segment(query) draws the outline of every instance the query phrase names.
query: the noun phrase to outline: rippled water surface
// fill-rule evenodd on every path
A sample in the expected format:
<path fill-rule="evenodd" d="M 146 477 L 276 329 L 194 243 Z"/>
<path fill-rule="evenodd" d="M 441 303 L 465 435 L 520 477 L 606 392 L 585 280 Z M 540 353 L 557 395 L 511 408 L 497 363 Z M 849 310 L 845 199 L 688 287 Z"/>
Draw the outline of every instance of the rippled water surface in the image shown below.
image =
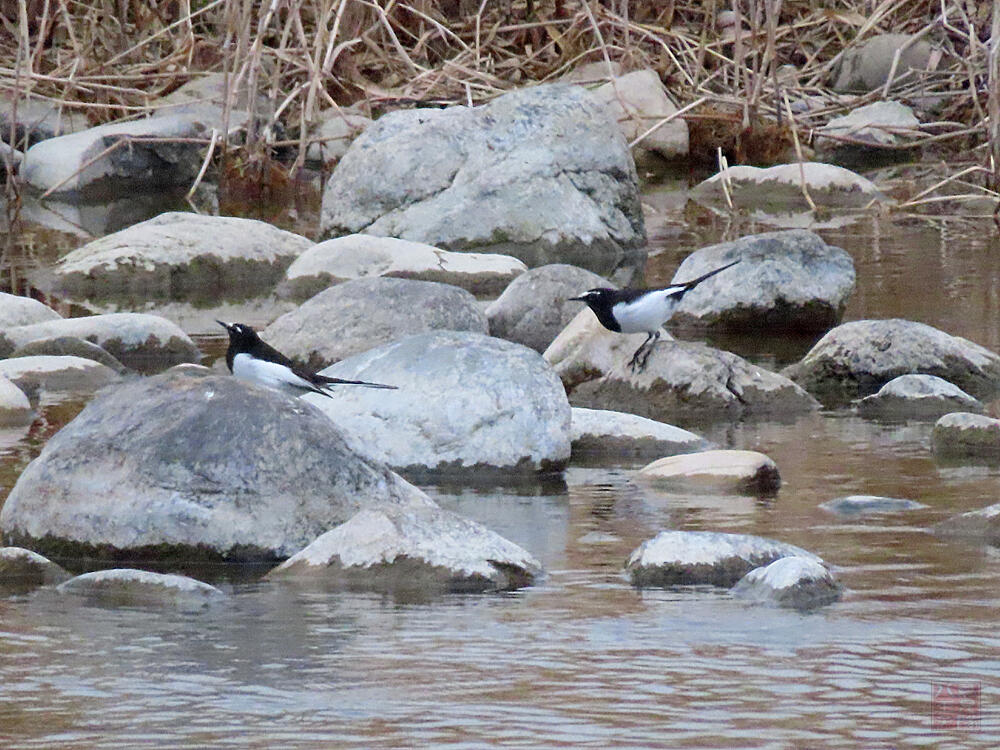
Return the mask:
<path fill-rule="evenodd" d="M 929 423 L 878 424 L 841 412 L 826 412 L 787 423 L 713 424 L 694 428 L 724 446 L 761 450 L 777 461 L 784 483 L 776 498 L 667 494 L 631 481 L 637 466 L 573 465 L 560 483 L 518 490 L 426 487 L 439 503 L 482 522 L 533 552 L 549 572 L 539 585 L 511 594 L 406 600 L 260 584 L 220 584 L 231 596 L 196 612 L 95 608 L 44 591 L 0 600 L 0 746 L 5 748 L 240 747 L 281 748 L 435 746 L 785 748 L 996 747 L 1000 742 L 1000 550 L 939 540 L 925 531 L 940 519 L 998 501 L 1000 466 L 985 464 L 938 464 L 929 452 Z M 920 320 L 1000 351 L 1000 247 L 992 223 L 881 217 L 820 232 L 853 255 L 860 279 L 846 318 L 895 316 Z M 623 561 L 636 546 L 665 527 L 756 533 L 803 546 L 827 559 L 847 588 L 843 601 L 809 615 L 745 604 L 718 590 L 635 590 L 622 575 Z M 650 279 L 669 278 L 687 251 L 710 242 L 770 228 L 752 224 L 729 226 L 704 215 L 688 216 L 674 192 L 650 191 L 646 197 L 655 252 L 647 267 Z M 3 493 L 44 441 L 79 405 L 51 406 L 28 435 L 0 433 Z M 833 497 L 858 493 L 911 498 L 928 506 L 920 510 L 844 521 L 816 507 Z M 775 368 L 799 356 L 811 342 L 743 339 L 726 343 Z M 934 685 L 979 688 L 980 710 L 952 727 L 956 715 Z"/>

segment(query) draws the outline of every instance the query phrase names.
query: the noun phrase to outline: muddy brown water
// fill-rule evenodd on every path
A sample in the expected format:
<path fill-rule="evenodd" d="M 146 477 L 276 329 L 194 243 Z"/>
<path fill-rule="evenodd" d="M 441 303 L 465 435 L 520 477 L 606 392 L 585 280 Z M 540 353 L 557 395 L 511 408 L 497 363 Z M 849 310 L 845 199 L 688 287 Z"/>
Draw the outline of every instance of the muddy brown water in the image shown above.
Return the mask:
<path fill-rule="evenodd" d="M 997 747 L 1000 743 L 1000 550 L 939 540 L 925 530 L 942 518 L 1000 501 L 1000 465 L 985 463 L 938 463 L 929 452 L 930 423 L 876 423 L 837 410 L 790 421 L 700 425 L 695 429 L 724 446 L 764 451 L 778 463 L 784 483 L 776 498 L 667 494 L 631 481 L 637 465 L 577 464 L 565 472 L 564 483 L 524 488 L 425 487 L 443 505 L 478 520 L 530 550 L 548 569 L 539 585 L 509 594 L 411 599 L 303 590 L 285 585 L 221 583 L 229 595 L 224 601 L 196 613 L 82 606 L 48 591 L 0 599 L 0 746 L 7 748 L 237 747 L 282 748 L 478 747 L 797 748 Z M 853 255 L 859 279 L 845 318 L 900 317 L 924 322 L 1000 351 L 1000 246 L 993 224 L 976 218 L 868 217 L 819 233 Z M 807 614 L 749 605 L 715 589 L 635 590 L 622 575 L 623 561 L 637 545 L 666 527 L 756 533 L 805 547 L 827 559 L 846 588 L 842 602 Z M 650 280 L 669 279 L 680 260 L 695 247 L 774 227 L 746 221 L 737 224 L 685 207 L 675 190 L 663 188 L 645 194 L 653 252 L 646 271 Z M 22 467 L 80 406 L 62 403 L 47 408 L 31 430 L 0 434 L 0 479 L 4 496 Z M 844 520 L 819 509 L 818 504 L 846 494 L 875 494 L 919 500 L 924 510 Z M 810 341 L 755 337 L 723 342 L 765 366 L 778 367 L 802 355 Z M 217 355 L 222 339 L 202 336 L 199 341 Z"/>

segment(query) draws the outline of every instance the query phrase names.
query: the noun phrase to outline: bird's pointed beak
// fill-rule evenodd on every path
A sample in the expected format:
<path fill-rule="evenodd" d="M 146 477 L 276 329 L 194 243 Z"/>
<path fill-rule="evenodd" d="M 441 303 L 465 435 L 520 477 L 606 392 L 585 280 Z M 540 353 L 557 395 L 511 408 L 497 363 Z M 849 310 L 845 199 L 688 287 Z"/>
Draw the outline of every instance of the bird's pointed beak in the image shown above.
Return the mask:
<path fill-rule="evenodd" d="M 585 302 L 587 301 L 585 296 L 577 296 L 579 297 L 575 297 L 567 298 L 567 301 L 578 301 Z"/>
<path fill-rule="evenodd" d="M 216 322 L 227 330 L 227 332 L 231 330 L 231 325 L 219 320 L 216 320 Z"/>

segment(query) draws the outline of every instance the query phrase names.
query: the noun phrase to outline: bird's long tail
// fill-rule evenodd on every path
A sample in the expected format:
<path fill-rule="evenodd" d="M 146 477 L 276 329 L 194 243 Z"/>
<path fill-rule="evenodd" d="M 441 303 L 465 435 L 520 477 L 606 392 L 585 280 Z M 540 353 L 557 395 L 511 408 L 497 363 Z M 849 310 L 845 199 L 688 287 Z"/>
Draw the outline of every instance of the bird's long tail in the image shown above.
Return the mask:
<path fill-rule="evenodd" d="M 671 285 L 674 286 L 682 286 L 689 290 L 693 288 L 703 281 L 739 263 L 741 259 L 738 259 L 732 262 L 708 272 L 696 278 L 686 282 L 681 282 Z"/>
<path fill-rule="evenodd" d="M 349 380 L 318 375 L 314 377 L 318 385 L 322 387 L 329 385 L 356 385 L 373 388 L 384 389 L 398 389 L 397 386 L 388 385 L 356 380 Z"/>

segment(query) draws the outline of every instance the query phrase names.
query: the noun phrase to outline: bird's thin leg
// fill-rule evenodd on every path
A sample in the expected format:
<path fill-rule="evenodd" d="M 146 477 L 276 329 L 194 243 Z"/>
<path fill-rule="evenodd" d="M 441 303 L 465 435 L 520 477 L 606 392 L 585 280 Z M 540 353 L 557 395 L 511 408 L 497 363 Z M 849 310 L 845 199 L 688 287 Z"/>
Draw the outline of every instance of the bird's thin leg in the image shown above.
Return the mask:
<path fill-rule="evenodd" d="M 648 334 L 646 339 L 637 349 L 628 364 L 633 373 L 644 368 L 649 355 L 647 346 L 651 347 L 652 345 L 659 336 L 659 331 Z M 642 356 L 645 349 L 646 351 L 645 356 Z M 642 357 L 641 362 L 639 357 Z"/>

